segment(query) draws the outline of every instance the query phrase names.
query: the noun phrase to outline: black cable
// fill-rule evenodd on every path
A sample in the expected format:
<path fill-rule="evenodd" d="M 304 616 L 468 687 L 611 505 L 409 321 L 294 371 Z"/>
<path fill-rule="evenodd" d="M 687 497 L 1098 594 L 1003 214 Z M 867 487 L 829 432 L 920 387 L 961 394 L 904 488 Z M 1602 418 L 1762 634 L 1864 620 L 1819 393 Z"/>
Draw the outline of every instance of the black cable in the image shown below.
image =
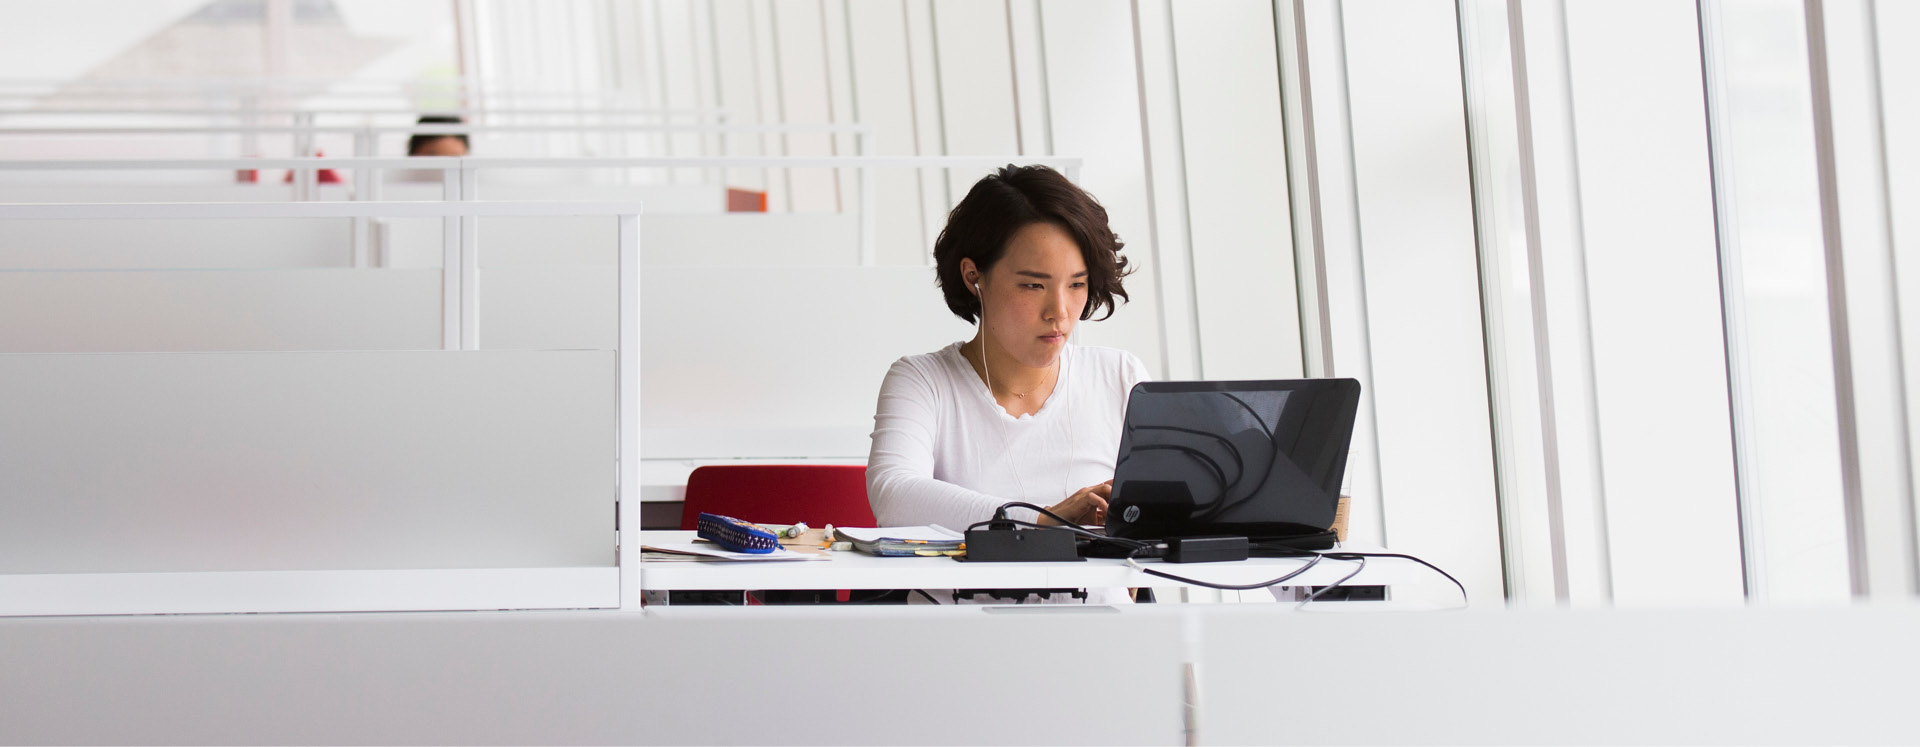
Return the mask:
<path fill-rule="evenodd" d="M 1273 428 L 1268 427 L 1264 420 L 1256 410 L 1248 403 L 1232 392 L 1219 392 L 1224 396 L 1238 404 L 1245 409 L 1264 433 L 1268 434 L 1270 443 L 1272 439 Z"/>
<path fill-rule="evenodd" d="M 1229 503 L 1227 498 L 1232 486 L 1222 484 L 1221 497 L 1206 512 L 1195 518 L 1204 519 L 1212 519 L 1257 496 L 1274 473 L 1274 462 L 1282 459 L 1280 448 L 1273 430 L 1279 426 L 1269 427 L 1261 416 L 1249 403 L 1231 392 L 1220 392 L 1220 394 L 1236 403 L 1248 413 L 1259 427 L 1256 431 L 1267 443 L 1267 451 L 1271 456 L 1265 472 L 1259 476 L 1259 482 L 1254 484 L 1242 497 Z M 1242 477 L 1246 469 L 1242 461 Z"/>
<path fill-rule="evenodd" d="M 1463 605 L 1467 604 L 1469 595 L 1463 584 L 1449 573 L 1430 563 L 1417 557 L 1405 554 L 1384 552 L 1376 553 L 1339 551 L 1335 552 L 1322 553 L 1327 557 L 1343 560 L 1363 560 L 1368 557 L 1399 558 L 1413 561 L 1433 570 L 1449 580 L 1461 591 L 1463 599 Z"/>
<path fill-rule="evenodd" d="M 1114 537 L 1092 531 L 1055 513 L 1044 507 L 1021 501 L 1004 503 L 996 509 L 994 519 L 975 523 L 967 527 L 968 531 L 979 528 L 1010 524 L 1014 526 L 1035 529 L 1063 529 L 1091 541 L 1114 545 L 1128 551 L 1128 558 L 1154 546 L 1154 544 L 1128 538 Z M 1029 508 L 1054 519 L 1061 524 L 1053 526 L 1005 518 L 1005 514 L 1008 508 Z"/>
<path fill-rule="evenodd" d="M 1152 543 L 1127 538 L 1113 537 L 1097 533 L 1071 523 L 1059 525 L 1046 525 L 1014 519 L 995 519 L 975 523 L 966 528 L 970 530 L 1000 524 L 1007 524 L 1034 529 L 1055 529 L 1064 530 L 1097 542 L 1104 542 L 1117 545 L 1123 548 L 1136 551 L 1153 547 Z"/>
<path fill-rule="evenodd" d="M 1341 586 L 1363 571 L 1368 557 L 1400 558 L 1418 563 L 1440 574 L 1456 585 L 1462 593 L 1464 606 L 1467 602 L 1468 594 L 1462 583 L 1450 574 L 1425 560 L 1409 555 L 1397 553 L 1369 553 L 1340 551 L 1336 552 L 1312 553 L 1313 559 L 1303 566 L 1275 580 L 1259 583 L 1244 585 L 1217 584 L 1179 576 L 1143 566 L 1138 567 L 1143 573 L 1207 588 L 1222 590 L 1242 591 L 1253 590 L 1278 585 L 1299 575 L 1325 558 L 1358 562 L 1356 569 L 1330 585 L 1320 588 L 1302 602 L 1302 606 L 1333 589 Z"/>
<path fill-rule="evenodd" d="M 1008 508 L 1027 508 L 1052 518 L 1057 521 L 1063 526 L 1084 529 L 1078 524 L 1066 519 L 1047 508 L 1023 501 L 1006 502 L 995 509 L 993 520 L 1006 520 L 1005 515 Z M 986 522 L 976 522 L 970 529 Z"/>
<path fill-rule="evenodd" d="M 1144 573 L 1208 588 L 1241 591 L 1269 587 L 1291 579 L 1325 558 L 1360 562 L 1358 568 L 1332 585 L 1316 591 L 1306 602 L 1350 580 L 1362 570 L 1368 557 L 1397 558 L 1413 561 L 1438 573 L 1454 584 L 1462 592 L 1463 606 L 1469 603 L 1469 595 L 1462 582 L 1442 569 L 1420 558 L 1407 554 L 1384 552 L 1377 553 L 1346 551 L 1315 552 L 1288 547 L 1283 541 L 1254 544 L 1251 549 L 1283 556 L 1294 554 L 1311 554 L 1315 557 L 1304 566 L 1276 580 L 1247 586 L 1221 585 L 1185 578 L 1146 567 L 1139 567 Z M 969 530 L 999 522 L 1039 529 L 1065 529 L 1093 540 L 1114 544 L 1133 550 L 1126 559 L 1130 560 L 1141 551 L 1154 547 L 1155 543 L 1098 534 L 1064 518 L 1046 508 L 1026 502 L 1015 501 L 1003 504 L 995 510 L 996 519 L 979 522 L 969 526 Z M 1058 526 L 1048 526 L 1035 523 L 1003 518 L 1007 508 L 1030 508 L 1062 523 Z"/>
<path fill-rule="evenodd" d="M 1358 565 L 1353 571 L 1329 585 L 1319 588 L 1298 604 L 1295 609 L 1303 608 L 1306 604 L 1311 602 L 1327 592 L 1339 587 L 1356 576 L 1363 571 L 1366 565 L 1366 558 L 1363 554 L 1351 559 L 1357 561 Z M 1349 558 L 1340 558 L 1344 560 Z"/>
<path fill-rule="evenodd" d="M 1262 589 L 1283 583 L 1314 567 L 1325 555 L 1316 555 L 1301 567 L 1273 580 L 1244 585 L 1226 584 L 1218 584 L 1184 577 L 1142 566 L 1137 567 L 1144 573 L 1197 586 L 1219 590 L 1242 591 Z"/>
<path fill-rule="evenodd" d="M 1194 457 L 1213 472 L 1224 488 L 1231 483 L 1226 478 L 1224 468 L 1209 455 L 1194 447 L 1177 444 L 1136 444 L 1130 446 L 1126 455 L 1116 465 L 1116 470 L 1136 453 L 1154 450 L 1176 450 Z M 1236 482 L 1244 475 L 1245 465 L 1236 446 L 1228 439 L 1217 434 L 1175 426 L 1149 426 L 1137 426 L 1138 430 L 1167 430 L 1205 437 L 1219 442 L 1226 455 L 1234 461 L 1235 478 L 1232 482 Z"/>
<path fill-rule="evenodd" d="M 913 589 L 912 591 L 920 595 L 925 598 L 931 603 L 935 605 L 940 605 L 941 603 L 934 597 L 923 589 Z"/>

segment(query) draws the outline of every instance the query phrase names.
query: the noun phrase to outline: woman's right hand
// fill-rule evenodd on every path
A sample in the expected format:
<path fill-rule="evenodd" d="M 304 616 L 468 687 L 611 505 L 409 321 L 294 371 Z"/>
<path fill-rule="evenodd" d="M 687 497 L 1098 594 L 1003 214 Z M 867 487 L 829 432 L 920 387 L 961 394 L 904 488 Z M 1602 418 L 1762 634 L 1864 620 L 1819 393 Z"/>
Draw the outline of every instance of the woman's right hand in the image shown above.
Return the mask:
<path fill-rule="evenodd" d="M 1112 480 L 1074 491 L 1066 500 L 1049 507 L 1050 511 L 1073 523 L 1084 525 L 1096 525 L 1104 523 L 1107 502 L 1112 492 Z M 1037 522 L 1044 525 L 1053 525 L 1059 523 L 1042 513 Z"/>

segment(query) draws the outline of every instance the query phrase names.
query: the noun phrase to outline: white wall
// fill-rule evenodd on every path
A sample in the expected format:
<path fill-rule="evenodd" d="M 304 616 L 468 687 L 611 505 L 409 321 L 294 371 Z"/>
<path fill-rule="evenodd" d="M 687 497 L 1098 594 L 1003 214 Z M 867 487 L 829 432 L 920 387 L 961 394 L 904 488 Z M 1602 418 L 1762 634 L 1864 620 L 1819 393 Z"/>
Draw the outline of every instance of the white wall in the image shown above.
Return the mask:
<path fill-rule="evenodd" d="M 1405 7 L 1388 4 L 1356 4 L 1345 8 L 1344 21 L 1360 243 L 1354 248 L 1364 276 L 1371 369 L 1362 384 L 1371 388 L 1376 410 L 1386 544 L 1438 561 L 1466 582 L 1476 599 L 1500 599 L 1504 586 L 1499 545 L 1485 352 L 1471 195 L 1463 188 L 1469 180 L 1454 9 L 1436 4 Z"/>
<path fill-rule="evenodd" d="M 1699 30 L 1693 9 L 1666 3 L 1577 2 L 1567 7 L 1575 129 L 1579 133 L 1580 191 L 1583 200 L 1602 449 L 1606 457 L 1608 531 L 1613 543 L 1614 600 L 1618 603 L 1664 603 L 1743 599 L 1712 186 L 1701 78 L 1673 75 L 1673 70 L 1700 68 Z M 1619 551 L 1625 547 L 1686 547 L 1683 556 Z M 1689 569 L 1685 587 L 1663 582 L 1677 560 Z M 1648 366 L 1649 353 L 1661 364 Z"/>

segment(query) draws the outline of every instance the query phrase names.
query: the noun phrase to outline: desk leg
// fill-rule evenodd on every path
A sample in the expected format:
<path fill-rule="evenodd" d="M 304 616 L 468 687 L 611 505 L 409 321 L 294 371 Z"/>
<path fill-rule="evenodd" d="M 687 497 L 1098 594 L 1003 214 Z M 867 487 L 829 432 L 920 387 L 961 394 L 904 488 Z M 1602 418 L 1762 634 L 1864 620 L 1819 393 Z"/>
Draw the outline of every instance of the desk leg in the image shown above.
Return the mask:
<path fill-rule="evenodd" d="M 1182 603 L 1218 603 L 1222 601 L 1221 591 L 1202 587 L 1183 586 L 1178 588 L 1179 596 L 1177 602 Z"/>

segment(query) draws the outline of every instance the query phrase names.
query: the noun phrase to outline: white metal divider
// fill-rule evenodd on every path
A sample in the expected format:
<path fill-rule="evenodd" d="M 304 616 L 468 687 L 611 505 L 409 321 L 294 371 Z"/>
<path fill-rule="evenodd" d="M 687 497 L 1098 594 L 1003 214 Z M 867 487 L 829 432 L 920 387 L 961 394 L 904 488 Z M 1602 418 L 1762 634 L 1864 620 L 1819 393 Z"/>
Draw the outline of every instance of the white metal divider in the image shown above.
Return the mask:
<path fill-rule="evenodd" d="M 852 168 L 858 171 L 862 195 L 857 259 L 863 266 L 877 263 L 877 221 L 873 171 L 882 168 L 937 169 L 996 168 L 1013 162 L 1054 167 L 1076 184 L 1085 160 L 1074 156 L 859 156 L 678 156 L 610 158 L 566 157 L 515 158 L 511 157 L 303 158 L 76 160 L 0 160 L 0 172 L 32 170 L 53 171 L 288 169 L 311 173 L 319 167 L 355 170 L 355 199 L 377 199 L 381 192 L 381 171 L 406 169 L 443 171 L 443 199 L 473 201 L 479 199 L 478 171 L 490 169 L 586 169 L 687 168 L 731 169 L 752 168 Z M 365 267 L 372 251 L 370 238 L 365 246 L 356 242 L 354 253 L 355 267 Z M 458 230 L 446 230 L 450 248 L 446 259 L 458 263 Z M 461 298 L 459 287 L 448 287 L 449 298 Z M 459 339 L 459 330 L 449 329 L 451 339 Z"/>
<path fill-rule="evenodd" d="M 729 169 L 760 168 L 853 168 L 858 170 L 862 194 L 858 254 L 860 265 L 874 265 L 877 258 L 875 201 L 871 199 L 874 180 L 870 172 L 879 168 L 951 169 L 956 168 L 996 168 L 1011 163 L 1042 165 L 1058 169 L 1070 180 L 1077 180 L 1085 159 L 1069 156 L 770 156 L 665 157 L 611 158 L 460 158 L 461 169 L 469 173 L 485 169 L 621 168 L 706 168 Z M 465 199 L 475 199 L 477 182 L 468 181 Z"/>
<path fill-rule="evenodd" d="M 315 135 L 347 135 L 370 147 L 377 135 L 398 134 L 416 135 L 567 134 L 611 133 L 616 134 L 686 132 L 701 133 L 732 133 L 737 132 L 786 134 L 817 133 L 854 135 L 861 153 L 870 152 L 873 132 L 870 126 L 858 124 L 748 124 L 664 123 L 587 123 L 583 124 L 428 124 L 377 126 L 174 126 L 0 127 L 0 136 L 122 137 L 136 135 L 291 135 L 295 153 L 300 156 L 312 156 Z M 372 153 L 354 152 L 355 157 L 373 157 Z"/>
<path fill-rule="evenodd" d="M 470 215 L 459 218 L 459 229 L 458 276 L 461 280 L 459 288 L 459 317 L 461 321 L 461 350 L 477 350 L 480 346 L 479 342 L 478 217 Z M 464 169 L 459 174 L 461 199 L 467 201 L 478 200 L 477 173 Z"/>
<path fill-rule="evenodd" d="M 448 216 L 442 220 L 442 292 L 443 348 L 450 350 L 465 349 L 463 334 L 464 323 L 463 290 L 463 277 L 461 273 L 461 233 L 464 221 L 458 217 Z M 442 172 L 443 200 L 456 201 L 463 198 L 463 181 L 458 171 L 450 169 Z"/>
<path fill-rule="evenodd" d="M 617 559 L 620 570 L 620 605 L 622 609 L 637 610 L 643 605 L 638 546 L 629 547 L 623 541 L 629 537 L 637 538 L 642 525 L 639 440 L 641 399 L 640 394 L 640 339 L 641 319 L 640 289 L 639 218 L 636 214 L 619 216 L 617 231 L 618 235 L 617 282 L 619 311 L 618 328 L 618 393 L 616 398 L 621 438 L 617 457 L 620 492 L 616 510 L 616 533 L 621 542 Z"/>
<path fill-rule="evenodd" d="M 638 553 L 618 553 L 614 567 L 141 573 L 0 574 L 0 615 L 41 615 L 566 608 L 620 607 L 623 588 L 637 589 L 637 579 L 624 563 L 638 561 Z M 0 205 L 0 220 L 440 218 L 456 222 L 480 217 L 603 216 L 618 220 L 620 337 L 616 345 L 617 475 L 615 516 L 632 521 L 621 526 L 638 527 L 639 480 L 638 229 L 642 206 L 636 202 L 455 202 L 150 203 Z M 455 262 L 452 277 L 463 288 L 475 279 L 459 277 L 461 264 Z"/>
<path fill-rule="evenodd" d="M 298 118 L 300 127 L 318 126 L 320 117 L 358 117 L 364 119 L 387 116 L 412 120 L 422 115 L 458 116 L 473 124 L 486 124 L 489 118 L 542 117 L 563 118 L 578 121 L 594 120 L 607 121 L 629 118 L 659 118 L 669 120 L 679 117 L 710 119 L 715 123 L 725 124 L 729 116 L 724 109 L 602 108 L 587 110 L 572 108 L 447 109 L 311 108 L 277 108 L 245 107 L 230 109 L 174 107 L 128 108 L 103 107 L 99 108 L 41 108 L 0 111 L 0 121 L 45 116 L 66 118 L 95 116 L 106 117 L 144 116 L 197 117 L 213 120 L 245 120 L 262 116 Z"/>

